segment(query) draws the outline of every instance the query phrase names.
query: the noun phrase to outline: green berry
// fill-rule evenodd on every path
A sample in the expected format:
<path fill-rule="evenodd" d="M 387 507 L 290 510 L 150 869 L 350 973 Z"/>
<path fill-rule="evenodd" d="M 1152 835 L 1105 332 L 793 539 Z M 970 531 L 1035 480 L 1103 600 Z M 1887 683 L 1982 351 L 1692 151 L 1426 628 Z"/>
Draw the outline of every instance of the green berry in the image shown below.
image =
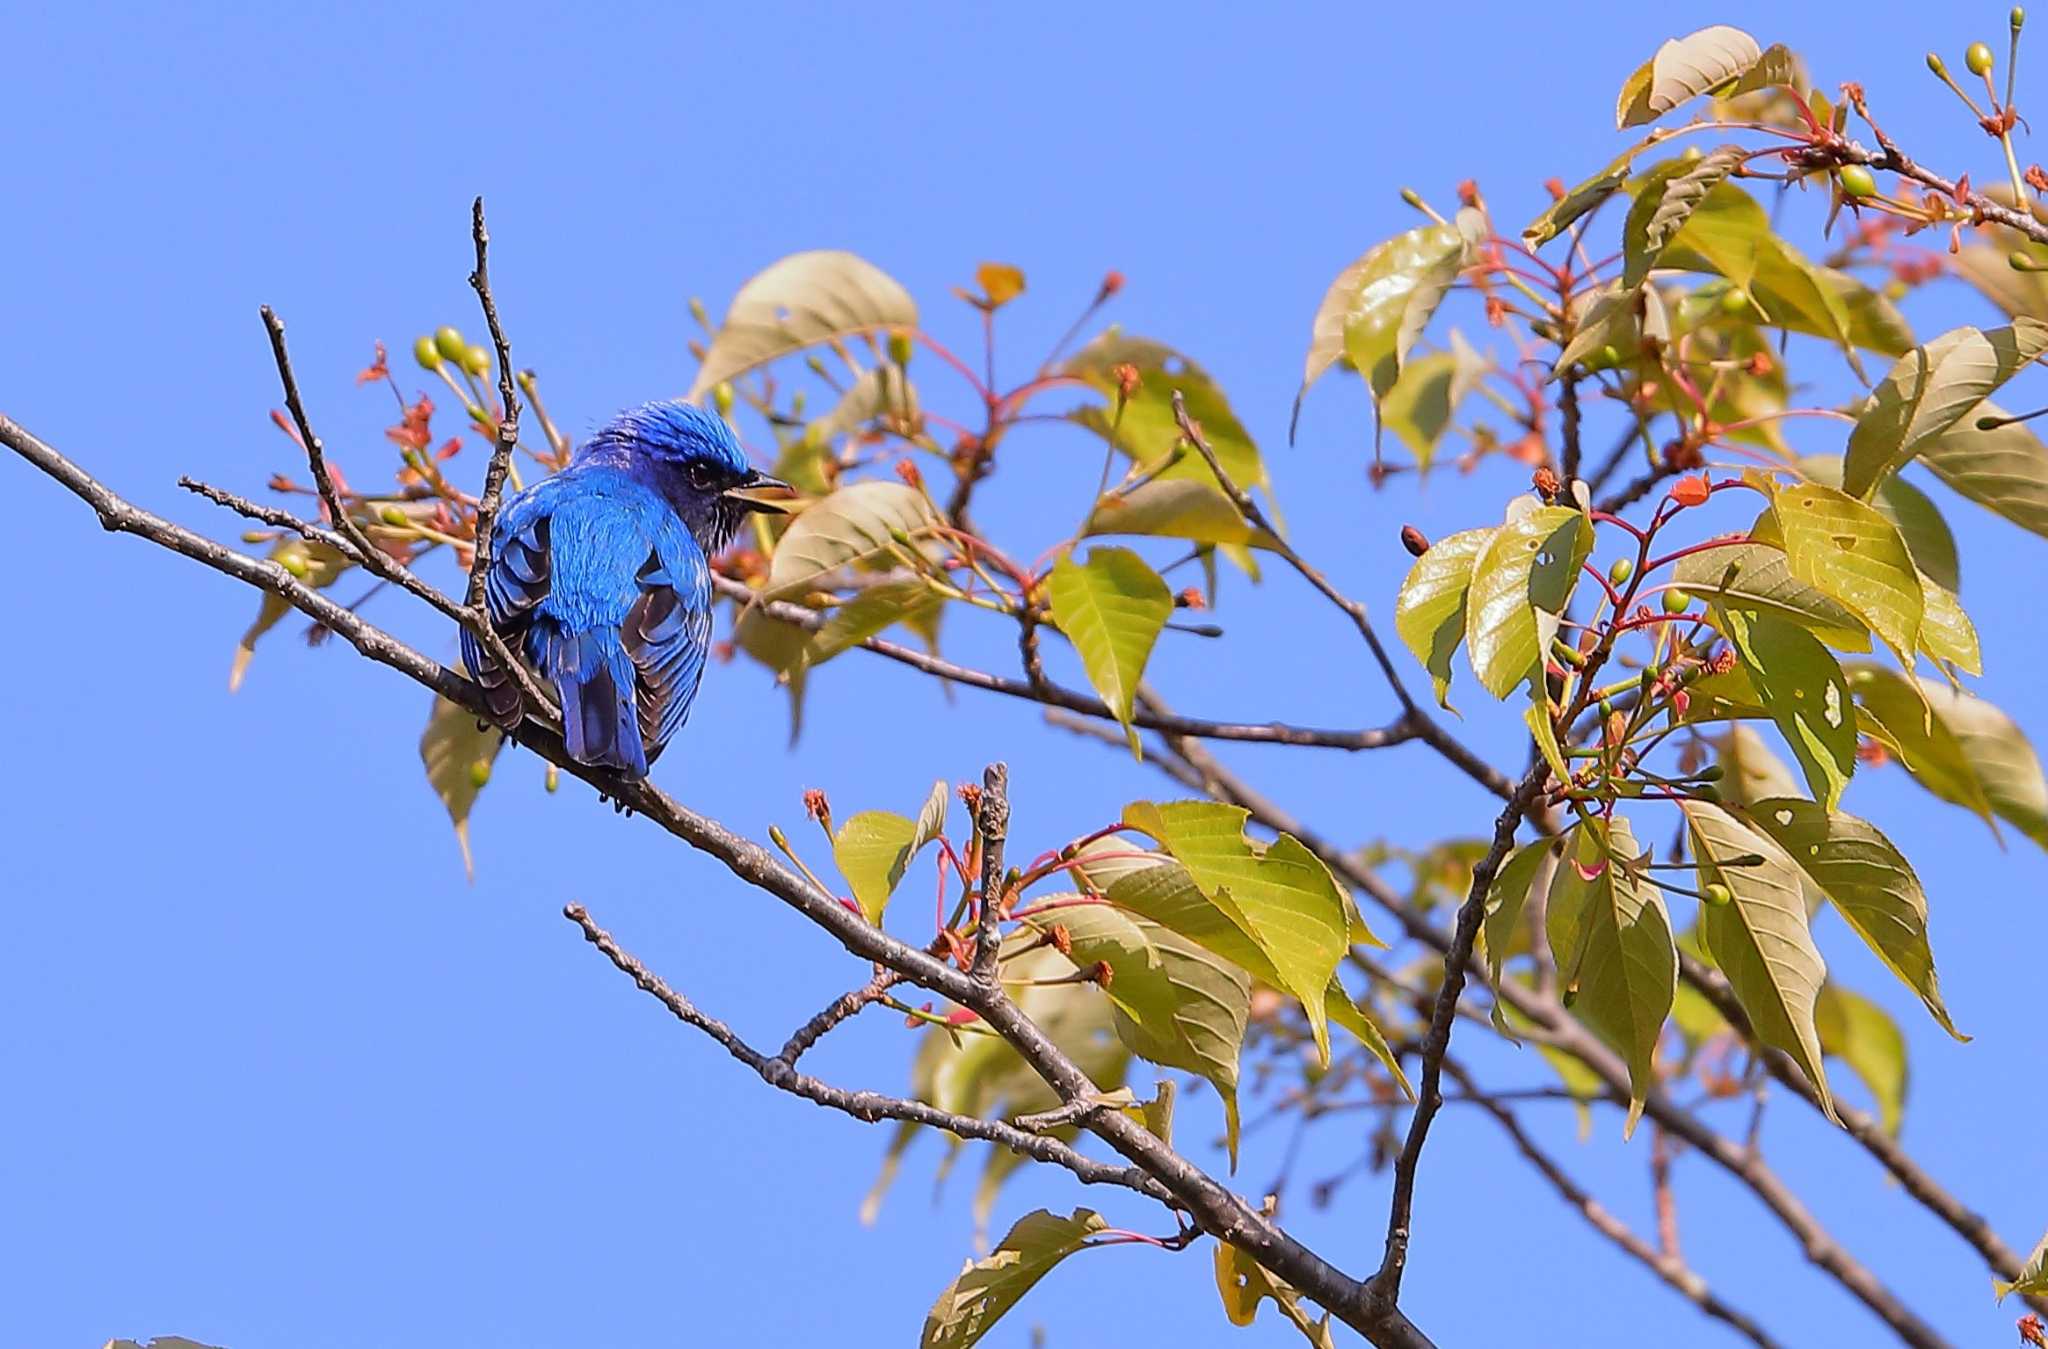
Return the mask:
<path fill-rule="evenodd" d="M 2009 17 L 2010 28 L 2016 34 L 2021 30 L 2024 24 L 2026 15 L 2023 7 L 2016 6 L 2011 9 Z"/>
<path fill-rule="evenodd" d="M 308 560 L 302 551 L 294 549 L 279 554 L 275 560 L 293 577 L 303 579 L 309 575 L 310 567 Z"/>
<path fill-rule="evenodd" d="M 1674 587 L 1664 591 L 1662 597 L 1662 608 L 1666 614 L 1675 615 L 1683 613 L 1690 607 L 1692 601 L 1689 593 L 1682 589 Z"/>
<path fill-rule="evenodd" d="M 1926 55 L 1925 60 L 1929 70 L 1939 76 L 1945 76 L 1945 65 L 1938 54 L 1930 51 Z"/>
<path fill-rule="evenodd" d="M 1731 287 L 1720 295 L 1718 303 L 1721 313 L 1730 316 L 1740 316 L 1749 312 L 1751 304 L 1748 292 L 1743 287 Z"/>
<path fill-rule="evenodd" d="M 1560 1001 L 1563 1007 L 1567 1009 L 1572 1008 L 1577 1000 L 1579 990 L 1575 984 L 1563 990 Z"/>
<path fill-rule="evenodd" d="M 1970 72 L 1979 76 L 1988 75 L 1995 65 L 1995 58 L 1989 46 L 1981 41 L 1970 45 L 1966 52 L 1965 63 Z"/>
<path fill-rule="evenodd" d="M 405 526 L 408 522 L 404 510 L 395 504 L 383 506 L 379 513 L 379 518 L 386 524 L 399 527 Z"/>
<path fill-rule="evenodd" d="M 462 365 L 467 372 L 474 376 L 482 377 L 489 374 L 492 364 L 491 353 L 481 346 L 471 345 L 466 347 L 462 359 Z"/>
<path fill-rule="evenodd" d="M 1599 701 L 1599 712 L 1603 720 L 1610 718 L 1614 715 L 1616 709 L 1610 697 L 1602 697 Z"/>
<path fill-rule="evenodd" d="M 1707 783 L 1718 782 L 1723 778 L 1725 771 L 1723 765 L 1715 764 L 1704 768 L 1695 775 L 1698 781 Z"/>
<path fill-rule="evenodd" d="M 1703 888 L 1703 898 L 1707 903 L 1718 906 L 1725 905 L 1732 901 L 1732 892 L 1725 884 L 1717 883 L 1710 883 Z"/>
<path fill-rule="evenodd" d="M 470 765 L 469 776 L 472 786 L 479 788 L 483 787 L 490 779 L 492 764 L 486 759 L 477 759 Z"/>
<path fill-rule="evenodd" d="M 1875 195 L 1877 188 L 1875 180 L 1869 169 L 1861 164 L 1848 164 L 1841 167 L 1838 174 L 1839 182 L 1845 195 L 1856 198 L 1865 198 Z"/>
<path fill-rule="evenodd" d="M 1607 574 L 1610 582 L 1616 586 L 1625 585 L 1634 573 L 1634 560 L 1624 557 L 1617 559 L 1611 564 Z"/>
<path fill-rule="evenodd" d="M 723 381 L 714 386 L 713 393 L 714 406 L 721 417 L 730 419 L 735 403 L 735 395 L 733 387 L 729 381 Z"/>
<path fill-rule="evenodd" d="M 433 338 L 429 336 L 420 336 L 415 342 L 413 352 L 417 363 L 425 370 L 430 372 L 438 370 L 442 363 L 442 358 Z"/>
<path fill-rule="evenodd" d="M 559 785 L 559 772 L 557 766 L 551 763 L 547 767 L 544 782 L 545 790 L 549 793 L 557 792 Z"/>
<path fill-rule="evenodd" d="M 434 336 L 434 344 L 440 355 L 445 359 L 459 364 L 463 361 L 468 345 L 459 330 L 452 326 L 443 326 L 437 330 Z"/>
<path fill-rule="evenodd" d="M 898 367 L 908 367 L 914 348 L 911 336 L 907 331 L 896 329 L 889 334 L 887 350 L 890 358 Z"/>

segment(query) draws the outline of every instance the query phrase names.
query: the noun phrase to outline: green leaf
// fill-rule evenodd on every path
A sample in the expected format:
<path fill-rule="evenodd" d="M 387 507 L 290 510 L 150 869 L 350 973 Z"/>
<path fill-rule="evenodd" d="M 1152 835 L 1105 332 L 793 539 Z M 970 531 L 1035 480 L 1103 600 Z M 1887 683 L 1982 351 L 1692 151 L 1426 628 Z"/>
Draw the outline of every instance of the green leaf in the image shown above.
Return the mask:
<path fill-rule="evenodd" d="M 1315 315 L 1302 384 L 1296 396 L 1290 428 L 1291 440 L 1305 392 L 1340 358 L 1347 358 L 1367 381 L 1377 403 L 1392 389 L 1410 350 L 1463 265 L 1466 243 L 1458 229 L 1446 224 L 1413 229 L 1373 248 L 1343 271 L 1328 289 Z"/>
<path fill-rule="evenodd" d="M 1735 805 L 1747 805 L 1764 798 L 1797 796 L 1798 784 L 1789 767 L 1768 748 L 1760 734 L 1750 727 L 1739 723 L 1730 726 L 1720 742 L 1718 760 L 1724 770 L 1721 788 L 1724 798 Z"/>
<path fill-rule="evenodd" d="M 1662 344 L 1670 339 L 1670 321 L 1659 293 L 1652 287 L 1627 288 L 1616 282 L 1598 291 L 1588 299 L 1583 296 L 1573 302 L 1576 310 L 1582 304 L 1584 309 L 1577 314 L 1576 331 L 1552 365 L 1552 375 L 1560 375 L 1576 362 L 1604 368 L 1609 361 L 1606 349 L 1612 347 L 1617 364 L 1626 365 L 1645 357 L 1646 338 Z"/>
<path fill-rule="evenodd" d="M 1918 684 L 1935 716 L 1953 736 L 1993 811 L 2038 845 L 2048 850 L 2048 783 L 2044 783 L 2042 764 L 2025 735 L 2006 713 L 1991 702 L 1923 677 Z"/>
<path fill-rule="evenodd" d="M 1764 543 L 1737 543 L 1692 553 L 1674 564 L 1673 581 L 1691 594 L 1724 608 L 1749 609 L 1796 623 L 1839 650 L 1869 651 L 1868 630 L 1855 613 L 1815 586 L 1794 577 L 1785 551 Z"/>
<path fill-rule="evenodd" d="M 1948 720 L 1932 711 L 1933 705 L 1921 687 L 1888 668 L 1859 663 L 1846 668 L 1845 674 L 1858 706 L 1859 730 L 1887 748 L 1914 779 L 1939 798 L 1969 809 L 1991 824 L 1995 813 L 1983 780 Z"/>
<path fill-rule="evenodd" d="M 2048 1234 L 2044 1236 L 2030 1254 L 2017 1279 L 2007 1282 L 1994 1280 L 1994 1293 L 2001 1302 L 2007 1295 L 2017 1292 L 2024 1296 L 2048 1296 Z"/>
<path fill-rule="evenodd" d="M 1497 986 L 1501 980 L 1504 961 L 1521 925 L 1523 911 L 1528 897 L 1543 871 L 1545 863 L 1556 851 L 1553 840 L 1544 838 L 1522 845 L 1498 868 L 1485 900 L 1483 936 L 1492 982 Z"/>
<path fill-rule="evenodd" d="M 1638 154 L 1665 139 L 1661 133 L 1654 134 L 1625 150 L 1598 173 L 1571 188 L 1525 228 L 1522 234 L 1524 243 L 1531 249 L 1541 247 L 1604 202 L 1627 182 L 1631 163 Z"/>
<path fill-rule="evenodd" d="M 898 622 L 911 624 L 930 617 L 943 605 L 943 598 L 921 579 L 885 582 L 863 588 L 851 599 L 837 607 L 804 648 L 801 658 L 813 667 L 878 635 Z"/>
<path fill-rule="evenodd" d="M 1467 597 L 1475 564 L 1498 531 L 1489 527 L 1459 532 L 1435 541 L 1412 566 L 1397 596 L 1394 625 L 1403 641 L 1430 673 L 1438 703 L 1448 709 L 1447 695 L 1452 675 L 1451 661 L 1465 634 Z"/>
<path fill-rule="evenodd" d="M 353 566 L 335 549 L 295 537 L 287 537 L 277 541 L 267 556 L 270 561 L 280 564 L 295 578 L 313 590 L 326 589 Z M 266 591 L 261 598 L 258 615 L 240 639 L 231 665 L 229 688 L 231 693 L 239 689 L 258 640 L 294 609 L 289 601 Z"/>
<path fill-rule="evenodd" d="M 1814 1004 L 1827 972 L 1809 931 L 1799 870 L 1775 841 L 1743 824 L 1718 806 L 1695 800 L 1682 803 L 1702 881 L 1729 887 L 1731 902 L 1701 905 L 1700 931 L 1716 965 L 1724 972 L 1762 1044 L 1784 1050 L 1806 1075 L 1831 1119 L 1833 1112 L 1814 1021 Z M 1724 866 L 1728 860 L 1753 854 L 1763 857 L 1761 865 Z"/>
<path fill-rule="evenodd" d="M 1691 99 L 1737 79 L 1757 63 L 1763 51 L 1749 34 L 1728 26 L 1716 25 L 1664 42 L 1653 58 L 1631 75 L 1623 87 L 1616 106 L 1617 130 L 1651 122 Z"/>
<path fill-rule="evenodd" d="M 1214 897 L 1199 886 L 1188 868 L 1178 862 L 1148 863 L 1112 863 L 1107 869 L 1091 863 L 1086 870 L 1098 885 L 1108 878 L 1104 896 L 1114 905 L 1165 927 L 1235 964 L 1263 983 L 1294 994 L 1294 988 L 1227 890 L 1218 890 Z M 1301 999 L 1312 1026 L 1320 1030 L 1329 1021 L 1352 1032 L 1386 1067 L 1398 1086 L 1412 1098 L 1412 1089 L 1378 1026 L 1349 998 L 1335 974 L 1333 969 L 1315 1000 Z M 1267 927 L 1281 929 L 1280 944 L 1297 951 L 1311 943 L 1287 932 L 1279 913 Z M 1312 934 L 1321 924 L 1309 920 L 1298 926 Z"/>
<path fill-rule="evenodd" d="M 1140 1057 L 1158 1065 L 1198 1073 L 1215 1087 L 1224 1107 L 1227 1143 L 1233 1171 L 1236 1165 L 1239 1122 L 1237 1099 L 1239 1056 L 1249 1010 L 1251 978 L 1242 968 L 1169 928 L 1106 903 L 1070 905 L 1026 921 L 1039 932 L 1059 926 L 1066 930 L 1071 962 L 1083 971 L 1105 961 L 1113 973 L 1103 990 L 1115 1007 L 1117 1035 Z"/>
<path fill-rule="evenodd" d="M 1716 184 L 1693 209 L 1679 233 L 1667 244 L 1662 260 L 1666 266 L 1717 273 L 1739 287 L 1753 287 L 1765 238 L 1772 237 L 1767 214 L 1754 197 L 1730 182 Z"/>
<path fill-rule="evenodd" d="M 922 415 L 917 394 L 901 366 L 887 361 L 861 372 L 828 414 L 819 420 L 820 433 L 827 439 L 848 435 L 878 420 L 914 428 L 922 424 Z"/>
<path fill-rule="evenodd" d="M 1475 560 L 1466 612 L 1466 638 L 1474 671 L 1487 691 L 1502 698 L 1540 666 L 1543 646 L 1568 601 L 1580 570 L 1592 547 L 1594 532 L 1585 514 L 1573 508 L 1533 506 L 1533 498 L 1518 498 L 1534 507 L 1510 511 L 1509 518 Z"/>
<path fill-rule="evenodd" d="M 1916 566 L 1899 531 L 1874 507 L 1842 492 L 1808 483 L 1785 486 L 1775 493 L 1770 514 L 1780 532 L 1793 578 L 1816 587 L 1852 610 L 1909 665 L 1918 649 L 1925 606 L 1924 592 Z"/>
<path fill-rule="evenodd" d="M 1145 482 L 1129 492 L 1111 490 L 1097 501 L 1082 532 L 1090 536 L 1121 534 L 1180 538 L 1200 543 L 1235 545 L 1271 549 L 1277 540 L 1247 522 L 1235 504 L 1211 483 L 1191 479 L 1158 478 Z"/>
<path fill-rule="evenodd" d="M 466 875 L 473 881 L 474 870 L 468 832 L 468 818 L 501 749 L 505 736 L 494 726 L 479 728 L 477 715 L 437 694 L 418 746 L 430 787 L 448 811 L 463 858 Z"/>
<path fill-rule="evenodd" d="M 1816 267 L 1774 232 L 1758 238 L 1754 271 L 1749 280 L 1753 302 L 1762 307 L 1770 323 L 1793 331 L 1813 334 L 1838 344 L 1859 380 L 1866 379 L 1856 347 L 1854 321 L 1842 288 L 1822 269 Z"/>
<path fill-rule="evenodd" d="M 1844 490 L 1867 499 L 1876 485 L 1934 442 L 2012 376 L 2048 349 L 2048 324 L 2021 317 L 2009 327 L 1983 332 L 1970 326 L 1952 330 L 1900 358 L 1859 411 L 1857 424 L 1850 436 L 1844 469 Z"/>
<path fill-rule="evenodd" d="M 987 1258 L 970 1263 L 940 1296 L 928 1315 L 920 1342 L 922 1349 L 969 1349 L 1040 1280 L 1063 1259 L 1086 1246 L 1089 1238 L 1109 1225 L 1093 1210 L 1078 1208 L 1064 1218 L 1040 1209 L 1021 1217 Z"/>
<path fill-rule="evenodd" d="M 1969 1039 L 1956 1030 L 1942 1000 L 1927 934 L 1927 903 L 1920 882 L 1905 858 L 1875 827 L 1858 818 L 1799 798 L 1760 799 L 1737 817 L 1774 840 L 1876 954 L 1922 1000 L 1941 1027 L 1960 1041 Z"/>
<path fill-rule="evenodd" d="M 1975 627 L 1953 594 L 1923 574 L 1921 578 L 1925 605 L 1921 638 L 1921 650 L 1937 661 L 1954 665 L 1971 674 L 1982 674 L 1981 651 Z"/>
<path fill-rule="evenodd" d="M 1831 981 L 1824 986 L 1816 1002 L 1816 1023 L 1824 1054 L 1842 1060 L 1863 1082 L 1878 1104 L 1882 1129 L 1896 1138 L 1901 1124 L 1908 1079 L 1906 1039 L 1888 1014 L 1875 1003 Z"/>
<path fill-rule="evenodd" d="M 787 688 L 790 699 L 791 723 L 789 743 L 795 745 L 802 729 L 805 692 L 810 661 L 808 655 L 814 635 L 804 628 L 769 616 L 759 608 L 747 606 L 739 609 L 733 625 L 733 640 L 737 647 L 776 674 L 777 682 Z"/>
<path fill-rule="evenodd" d="M 1269 488 L 1269 478 L 1259 450 L 1220 387 L 1202 367 L 1172 347 L 1113 328 L 1094 339 L 1060 367 L 1059 373 L 1080 379 L 1114 406 L 1119 387 L 1114 368 L 1125 363 L 1139 371 L 1139 386 L 1127 401 L 1119 421 L 1103 406 L 1088 406 L 1069 415 L 1140 465 L 1158 465 L 1177 453 L 1179 457 L 1158 475 L 1162 480 L 1191 479 L 1214 487 L 1215 477 L 1199 454 L 1180 451 L 1182 438 L 1172 410 L 1172 393 L 1182 392 L 1189 415 L 1202 429 L 1225 472 L 1243 489 Z"/>
<path fill-rule="evenodd" d="M 1920 460 L 1953 490 L 2041 537 L 2048 537 L 2048 450 L 2027 423 L 2011 423 L 1980 431 L 1975 424 L 1979 418 L 2006 418 L 2005 410 L 1988 401 L 1974 407 L 1945 432 L 1920 448 Z"/>
<path fill-rule="evenodd" d="M 818 249 L 786 256 L 751 278 L 735 296 L 706 354 L 688 394 L 693 400 L 716 385 L 778 357 L 825 341 L 890 328 L 916 329 L 919 311 L 907 291 L 880 269 L 851 253 Z"/>
<path fill-rule="evenodd" d="M 1185 867 L 1199 890 L 1257 945 L 1279 976 L 1278 985 L 1304 1001 L 1321 1057 L 1328 1059 L 1324 993 L 1348 944 L 1350 923 L 1342 892 L 1327 867 L 1294 837 L 1282 833 L 1270 845 L 1258 846 L 1244 835 L 1247 809 L 1206 801 L 1134 802 L 1124 808 L 1124 822 L 1155 839 Z"/>
<path fill-rule="evenodd" d="M 1856 767 L 1857 722 L 1846 680 L 1837 661 L 1817 639 L 1797 625 L 1765 614 L 1721 609 L 1720 624 L 1747 671 L 1758 696 L 1796 756 L 1815 799 L 1832 810 Z"/>
<path fill-rule="evenodd" d="M 1428 472 L 1437 445 L 1465 397 L 1480 384 L 1489 364 L 1453 329 L 1450 351 L 1434 353 L 1409 360 L 1392 388 L 1381 401 L 1379 412 L 1382 425 L 1396 435 L 1414 454 L 1419 470 Z"/>
<path fill-rule="evenodd" d="M 1121 547 L 1092 548 L 1087 564 L 1078 566 L 1069 554 L 1059 557 L 1046 584 L 1052 619 L 1074 644 L 1092 684 L 1124 728 L 1133 755 L 1140 755 L 1139 738 L 1131 722 L 1138 684 L 1158 636 L 1173 611 L 1173 597 L 1166 584 L 1137 553 Z"/>
<path fill-rule="evenodd" d="M 890 896 L 906 870 L 912 853 L 910 845 L 918 828 L 905 816 L 890 811 L 872 810 L 857 813 L 842 824 L 833 839 L 835 863 L 848 882 L 859 905 L 870 922 L 879 925 Z"/>
<path fill-rule="evenodd" d="M 781 598 L 817 586 L 841 569 L 868 564 L 891 555 L 896 533 L 919 539 L 942 523 L 923 493 L 899 482 L 868 480 L 850 484 L 811 504 L 796 516 L 777 544 L 761 599 Z"/>
<path fill-rule="evenodd" d="M 1664 250 L 1706 196 L 1741 162 L 1746 150 L 1738 145 L 1723 145 L 1695 160 L 1668 162 L 1649 175 L 1647 185 L 1636 196 L 1623 228 L 1624 271 L 1621 283 L 1626 289 L 1641 285 L 1658 262 Z"/>
<path fill-rule="evenodd" d="M 1676 993 L 1677 953 L 1669 916 L 1657 888 L 1641 881 L 1631 868 L 1639 853 L 1626 821 L 1618 818 L 1604 825 L 1596 818 L 1573 829 L 1572 862 L 1557 869 L 1549 891 L 1546 935 L 1564 986 L 1578 990 L 1573 1010 L 1622 1056 L 1629 1066 L 1632 1093 L 1624 1133 L 1631 1134 L 1656 1077 L 1654 1058 L 1657 1042 Z"/>

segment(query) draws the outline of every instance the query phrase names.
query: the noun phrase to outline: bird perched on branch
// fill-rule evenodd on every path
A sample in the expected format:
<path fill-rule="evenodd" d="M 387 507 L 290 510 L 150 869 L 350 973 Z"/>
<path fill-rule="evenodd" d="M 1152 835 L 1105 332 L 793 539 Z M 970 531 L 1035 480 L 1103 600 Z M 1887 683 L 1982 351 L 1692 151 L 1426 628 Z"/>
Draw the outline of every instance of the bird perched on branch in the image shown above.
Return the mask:
<path fill-rule="evenodd" d="M 570 757 L 639 779 L 687 719 L 711 641 L 712 593 L 708 558 L 726 546 L 748 512 L 785 509 L 792 489 L 752 468 L 724 418 L 684 402 L 652 402 L 622 413 L 579 447 L 568 467 L 506 500 L 493 527 L 485 601 L 492 625 L 544 684 L 552 684 L 562 712 L 564 739 Z M 526 712 L 518 680 L 466 630 L 462 636 L 463 663 L 483 690 L 494 721 L 510 733 Z"/>

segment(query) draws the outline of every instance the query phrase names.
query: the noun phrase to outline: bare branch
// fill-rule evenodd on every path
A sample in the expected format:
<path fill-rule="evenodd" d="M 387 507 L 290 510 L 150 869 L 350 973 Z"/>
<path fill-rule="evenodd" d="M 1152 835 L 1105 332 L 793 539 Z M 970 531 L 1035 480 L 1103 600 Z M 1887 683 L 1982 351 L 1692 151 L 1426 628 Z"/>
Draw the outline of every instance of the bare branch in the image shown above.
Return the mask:
<path fill-rule="evenodd" d="M 472 562 L 465 602 L 470 609 L 481 612 L 484 606 L 485 584 L 491 558 L 493 529 L 518 440 L 519 409 L 509 349 L 490 288 L 488 269 L 489 236 L 486 226 L 483 197 L 478 196 L 473 203 L 472 226 L 476 265 L 468 280 L 478 296 L 494 346 L 498 369 L 501 412 L 494 430 L 494 446 L 478 501 Z"/>
<path fill-rule="evenodd" d="M 1129 1189 L 1171 1206 L 1174 1198 L 1139 1166 L 1112 1166 L 1079 1153 L 1065 1143 L 1010 1124 L 940 1110 L 923 1102 L 876 1093 L 836 1088 L 795 1070 L 789 1050 L 772 1058 L 752 1048 L 724 1023 L 705 1014 L 648 969 L 593 920 L 583 905 L 570 903 L 563 913 L 621 971 L 683 1022 L 702 1031 L 771 1086 L 871 1123 L 881 1119 L 901 1120 L 946 1130 L 962 1138 L 986 1140 L 1037 1160 L 1065 1168 L 1086 1184 L 1113 1184 Z"/>
<path fill-rule="evenodd" d="M 1003 916 L 1007 891 L 1007 877 L 1004 867 L 1009 814 L 1007 765 L 999 762 L 986 767 L 975 822 L 981 850 L 980 907 L 972 976 L 979 982 L 1000 992 L 997 971 L 997 958 L 1000 947 L 999 924 Z"/>
<path fill-rule="evenodd" d="M 1746 1314 L 1728 1304 L 1710 1290 L 1704 1279 L 1670 1252 L 1659 1252 L 1648 1244 L 1565 1172 L 1560 1165 L 1525 1132 L 1515 1114 L 1502 1103 L 1506 1094 L 1481 1092 L 1465 1069 L 1453 1059 L 1445 1059 L 1444 1068 L 1464 1089 L 1464 1098 L 1480 1106 L 1500 1124 L 1521 1154 L 1593 1228 L 1657 1275 L 1659 1279 L 1711 1317 L 1723 1321 L 1763 1349 L 1775 1349 L 1777 1342 Z"/>
<path fill-rule="evenodd" d="M 777 1057 L 792 1065 L 813 1045 L 827 1033 L 868 1006 L 886 996 L 902 977 L 891 970 L 878 970 L 874 978 L 864 987 L 848 991 L 822 1009 L 790 1036 Z"/>

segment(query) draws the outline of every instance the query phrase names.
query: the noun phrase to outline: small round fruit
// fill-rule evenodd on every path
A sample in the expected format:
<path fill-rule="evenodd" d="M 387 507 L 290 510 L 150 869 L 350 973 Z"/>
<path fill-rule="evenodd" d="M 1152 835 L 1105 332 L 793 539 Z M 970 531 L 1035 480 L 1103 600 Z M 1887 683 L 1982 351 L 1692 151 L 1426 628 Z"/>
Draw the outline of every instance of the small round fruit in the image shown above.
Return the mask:
<path fill-rule="evenodd" d="M 1718 906 L 1725 905 L 1732 901 L 1732 892 L 1725 884 L 1717 883 L 1710 883 L 1703 888 L 1703 898 L 1707 903 Z"/>
<path fill-rule="evenodd" d="M 1731 287 L 1720 295 L 1718 303 L 1720 311 L 1726 316 L 1740 316 L 1750 311 L 1751 303 L 1748 292 L 1743 287 Z"/>
<path fill-rule="evenodd" d="M 483 759 L 477 759 L 470 764 L 469 776 L 472 786 L 480 788 L 486 785 L 490 778 L 492 766 L 489 760 Z"/>
<path fill-rule="evenodd" d="M 1625 584 L 1634 573 L 1634 560 L 1624 557 L 1617 559 L 1611 564 L 1607 574 L 1610 582 L 1617 586 Z"/>
<path fill-rule="evenodd" d="M 1843 192 L 1849 197 L 1866 198 L 1875 195 L 1877 190 L 1875 179 L 1868 168 L 1859 164 L 1848 164 L 1841 167 L 1838 176 Z"/>
<path fill-rule="evenodd" d="M 1612 717 L 1616 710 L 1611 697 L 1602 697 L 1599 701 L 1598 710 L 1603 720 Z"/>
<path fill-rule="evenodd" d="M 911 336 L 908 332 L 898 329 L 891 332 L 888 339 L 888 354 L 893 363 L 900 367 L 906 367 L 910 362 L 914 348 Z"/>
<path fill-rule="evenodd" d="M 732 384 L 728 381 L 722 381 L 713 388 L 713 399 L 715 407 L 721 417 L 730 419 L 735 403 L 735 394 Z"/>
<path fill-rule="evenodd" d="M 434 343 L 439 353 L 444 359 L 460 364 L 464 359 L 468 346 L 459 330 L 452 326 L 441 326 L 434 335 Z"/>
<path fill-rule="evenodd" d="M 1970 45 L 1966 52 L 1965 63 L 1971 73 L 1981 76 L 1987 75 L 1994 67 L 1995 59 L 1991 49 L 1988 45 L 1980 41 Z"/>
<path fill-rule="evenodd" d="M 430 372 L 438 370 L 442 363 L 442 357 L 432 336 L 420 336 L 415 342 L 413 352 L 416 362 L 425 370 Z"/>
<path fill-rule="evenodd" d="M 470 345 L 465 350 L 462 360 L 463 367 L 471 375 L 481 377 L 489 373 L 492 363 L 491 354 L 482 346 Z"/>
<path fill-rule="evenodd" d="M 1666 614 L 1677 615 L 1688 611 L 1692 601 L 1689 593 L 1682 589 L 1674 587 L 1664 591 L 1662 595 L 1662 608 Z"/>
<path fill-rule="evenodd" d="M 1902 300 L 1910 293 L 1910 289 L 1904 281 L 1894 278 L 1883 287 L 1882 293 L 1886 299 L 1896 302 Z"/>

